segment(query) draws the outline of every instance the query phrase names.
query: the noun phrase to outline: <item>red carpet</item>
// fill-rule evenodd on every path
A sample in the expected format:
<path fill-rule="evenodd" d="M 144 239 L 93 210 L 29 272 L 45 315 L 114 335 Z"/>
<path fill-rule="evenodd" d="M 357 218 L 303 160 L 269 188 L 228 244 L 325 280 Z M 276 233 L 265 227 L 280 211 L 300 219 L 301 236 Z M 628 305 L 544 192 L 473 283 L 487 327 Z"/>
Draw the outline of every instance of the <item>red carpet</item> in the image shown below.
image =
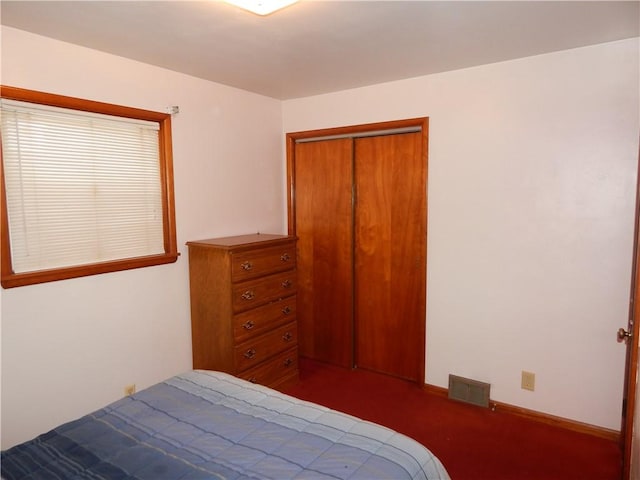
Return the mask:
<path fill-rule="evenodd" d="M 301 359 L 301 381 L 284 392 L 389 427 L 415 439 L 427 447 L 441 460 L 454 480 L 619 480 L 621 455 L 618 445 L 612 441 L 543 424 L 508 414 L 465 404 L 427 393 L 416 384 L 362 370 L 350 370 Z"/>

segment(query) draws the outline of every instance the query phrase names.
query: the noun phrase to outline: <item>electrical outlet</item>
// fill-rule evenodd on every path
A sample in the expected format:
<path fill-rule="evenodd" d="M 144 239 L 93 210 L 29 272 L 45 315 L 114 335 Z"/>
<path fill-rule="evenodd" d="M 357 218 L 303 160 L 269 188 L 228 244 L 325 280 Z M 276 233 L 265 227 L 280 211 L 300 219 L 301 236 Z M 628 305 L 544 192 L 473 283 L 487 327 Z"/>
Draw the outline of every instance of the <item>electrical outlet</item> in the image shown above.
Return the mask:
<path fill-rule="evenodd" d="M 126 386 L 125 385 L 124 392 L 125 396 L 129 396 L 134 394 L 136 392 L 136 388 L 135 384 L 131 384 Z"/>
<path fill-rule="evenodd" d="M 535 389 L 535 373 L 524 371 L 522 371 L 521 388 L 527 390 L 534 391 Z"/>

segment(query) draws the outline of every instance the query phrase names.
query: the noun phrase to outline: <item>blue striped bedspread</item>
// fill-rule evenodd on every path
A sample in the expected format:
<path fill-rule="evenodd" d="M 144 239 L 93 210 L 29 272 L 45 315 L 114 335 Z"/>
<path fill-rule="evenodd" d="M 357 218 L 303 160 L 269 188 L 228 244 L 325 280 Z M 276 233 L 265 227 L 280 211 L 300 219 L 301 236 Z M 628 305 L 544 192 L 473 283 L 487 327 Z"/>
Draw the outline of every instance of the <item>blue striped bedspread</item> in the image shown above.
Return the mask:
<path fill-rule="evenodd" d="M 355 480 L 448 479 L 447 472 L 438 459 L 419 443 L 390 429 L 217 372 L 195 370 L 175 377 L 117 401 L 103 409 L 61 426 L 32 440 L 2 452 L 1 461 L 2 478 L 7 480 L 28 479 L 168 479 L 192 480 L 217 479 L 351 479 Z"/>

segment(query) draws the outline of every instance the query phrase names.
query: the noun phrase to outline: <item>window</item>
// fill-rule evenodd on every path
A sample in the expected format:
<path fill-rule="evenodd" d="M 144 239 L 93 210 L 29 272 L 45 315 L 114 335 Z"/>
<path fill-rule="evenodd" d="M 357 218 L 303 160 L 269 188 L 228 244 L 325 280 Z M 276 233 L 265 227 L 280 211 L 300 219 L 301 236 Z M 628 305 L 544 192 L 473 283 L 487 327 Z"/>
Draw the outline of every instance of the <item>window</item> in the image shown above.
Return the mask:
<path fill-rule="evenodd" d="M 1 194 L 2 248 L 1 272 L 2 286 L 6 288 L 174 262 L 177 258 L 171 146 L 171 115 L 3 86 L 1 90 L 2 190 Z"/>

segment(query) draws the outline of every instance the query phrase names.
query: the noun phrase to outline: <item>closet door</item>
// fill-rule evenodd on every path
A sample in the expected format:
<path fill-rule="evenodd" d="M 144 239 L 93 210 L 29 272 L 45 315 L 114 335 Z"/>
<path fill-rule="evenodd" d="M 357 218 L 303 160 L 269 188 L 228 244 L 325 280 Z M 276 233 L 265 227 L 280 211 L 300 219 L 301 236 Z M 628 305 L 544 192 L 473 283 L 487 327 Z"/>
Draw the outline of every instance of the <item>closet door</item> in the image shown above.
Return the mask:
<path fill-rule="evenodd" d="M 355 342 L 356 366 L 416 381 L 424 381 L 424 343 L 426 287 L 426 158 L 422 152 L 422 137 L 418 132 L 355 139 L 355 185 L 356 189 L 355 224 Z"/>
<path fill-rule="evenodd" d="M 353 234 L 352 199 L 353 181 L 353 152 L 351 139 L 338 139 L 295 144 L 295 233 L 298 237 L 298 295 L 297 310 L 300 355 L 311 358 L 347 367 L 353 367 L 353 271 L 352 256 Z"/>

